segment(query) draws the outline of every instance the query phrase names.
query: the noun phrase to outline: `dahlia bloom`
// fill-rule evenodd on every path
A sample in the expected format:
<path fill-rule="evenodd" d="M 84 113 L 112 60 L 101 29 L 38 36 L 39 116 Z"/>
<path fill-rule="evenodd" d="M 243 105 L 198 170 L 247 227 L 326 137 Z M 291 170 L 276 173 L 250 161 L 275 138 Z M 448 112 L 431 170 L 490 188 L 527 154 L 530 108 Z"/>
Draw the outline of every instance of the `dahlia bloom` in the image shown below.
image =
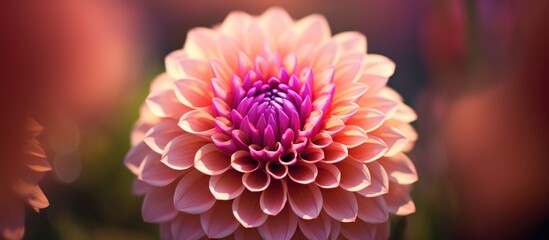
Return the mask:
<path fill-rule="evenodd" d="M 25 204 L 27 204 L 37 212 L 41 209 L 49 206 L 49 202 L 38 184 L 46 172 L 53 170 L 46 156 L 46 152 L 44 151 L 43 144 L 37 139 L 43 130 L 42 126 L 30 118 L 26 127 L 25 135 L 26 139 L 24 147 L 23 158 L 18 161 L 11 161 L 12 159 L 4 159 L 7 163 L 1 171 L 11 171 L 2 173 L 10 176 L 7 183 L 0 184 L 0 238 L 5 239 L 21 239 L 24 234 Z"/>
<path fill-rule="evenodd" d="M 126 165 L 137 177 L 133 187 L 134 193 L 145 195 L 141 213 L 145 221 L 160 224 L 161 238 L 166 239 L 222 238 L 231 235 L 237 239 L 286 239 L 302 236 L 312 239 L 334 239 L 341 235 L 350 239 L 388 239 L 389 229 L 388 214 L 406 215 L 416 211 L 409 194 L 410 185 L 418 179 L 413 163 L 403 152 L 409 151 L 418 136 L 409 124 L 417 118 L 414 111 L 404 104 L 401 97 L 385 84 L 396 68 L 394 63 L 380 55 L 366 54 L 366 39 L 361 33 L 347 32 L 332 36 L 326 18 L 314 14 L 295 22 L 283 9 L 271 8 L 258 17 L 239 12 L 230 13 L 222 24 L 211 29 L 197 28 L 190 31 L 183 49 L 171 53 L 166 59 L 166 72 L 155 79 L 132 134 L 132 147 L 125 160 Z"/>

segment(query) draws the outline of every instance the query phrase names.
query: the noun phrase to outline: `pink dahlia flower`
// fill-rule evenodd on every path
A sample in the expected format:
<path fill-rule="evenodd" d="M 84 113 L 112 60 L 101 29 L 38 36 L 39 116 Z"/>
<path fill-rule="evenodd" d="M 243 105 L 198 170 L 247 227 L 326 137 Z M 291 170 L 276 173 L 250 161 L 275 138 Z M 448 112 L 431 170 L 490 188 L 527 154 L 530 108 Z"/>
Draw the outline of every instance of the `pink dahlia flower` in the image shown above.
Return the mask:
<path fill-rule="evenodd" d="M 4 164 L 0 170 L 4 171 L 3 176 L 7 176 L 5 182 L 0 183 L 0 239 L 21 239 L 24 234 L 25 205 L 30 205 L 37 213 L 41 209 L 49 206 L 49 202 L 44 194 L 38 184 L 43 177 L 45 172 L 53 170 L 46 156 L 42 143 L 38 140 L 38 136 L 42 133 L 43 127 L 30 118 L 26 128 L 25 134 L 26 140 L 24 146 L 24 150 L 23 157 L 17 161 L 11 161 L 14 159 L 4 159 Z"/>
<path fill-rule="evenodd" d="M 161 236 L 165 239 L 223 238 L 232 235 L 238 239 L 288 239 L 299 236 L 315 239 L 335 238 L 341 235 L 350 239 L 382 239 L 388 237 L 389 229 L 388 214 L 406 215 L 416 211 L 408 192 L 410 185 L 418 179 L 413 163 L 403 152 L 409 151 L 417 136 L 409 123 L 417 118 L 414 111 L 402 103 L 402 98 L 385 84 L 396 68 L 394 63 L 380 55 L 366 54 L 366 39 L 361 33 L 347 32 L 332 36 L 326 18 L 314 14 L 295 22 L 284 10 L 273 8 L 256 17 L 240 12 L 231 13 L 222 24 L 213 28 L 197 28 L 190 31 L 183 49 L 171 53 L 166 59 L 166 72 L 154 81 L 132 136 L 132 147 L 124 162 L 137 177 L 134 186 L 135 193 L 145 195 L 141 213 L 145 221 L 160 224 Z"/>

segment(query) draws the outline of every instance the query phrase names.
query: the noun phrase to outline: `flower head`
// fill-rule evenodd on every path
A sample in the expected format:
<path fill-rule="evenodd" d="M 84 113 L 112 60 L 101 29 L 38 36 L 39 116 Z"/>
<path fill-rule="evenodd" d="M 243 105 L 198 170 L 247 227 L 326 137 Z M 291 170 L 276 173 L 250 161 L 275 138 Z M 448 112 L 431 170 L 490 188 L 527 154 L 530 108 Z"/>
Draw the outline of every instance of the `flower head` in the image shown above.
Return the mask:
<path fill-rule="evenodd" d="M 52 167 L 46 157 L 46 153 L 42 143 L 37 139 L 43 130 L 42 126 L 32 119 L 29 119 L 25 127 L 25 142 L 23 148 L 22 158 L 14 160 L 12 159 L 3 159 L 5 164 L 1 170 L 10 172 L 2 172 L 2 175 L 8 175 L 7 182 L 1 182 L 0 187 L 0 238 L 5 239 L 19 239 L 23 238 L 24 232 L 25 205 L 29 205 L 37 212 L 41 209 L 49 206 L 49 202 L 38 184 L 43 177 L 45 172 L 51 171 Z"/>
<path fill-rule="evenodd" d="M 142 211 L 145 221 L 159 223 L 162 237 L 168 239 L 209 237 L 220 238 L 233 234 L 237 239 L 248 236 L 269 239 L 289 239 L 300 234 L 312 239 L 334 238 L 341 234 L 348 238 L 388 238 L 388 213 L 404 215 L 414 212 L 415 208 L 409 196 L 409 185 L 418 179 L 413 163 L 403 152 L 411 149 L 417 135 L 409 123 L 417 117 L 397 93 L 385 84 L 394 71 L 394 63 L 380 55 L 366 54 L 366 38 L 358 32 L 346 32 L 333 36 L 324 17 L 314 14 L 295 22 L 284 10 L 273 7 L 257 17 L 240 12 L 231 13 L 222 24 L 212 29 L 198 28 L 189 31 L 184 48 L 171 53 L 166 59 L 166 72 L 155 80 L 132 135 L 132 147 L 124 162 L 137 177 L 134 186 L 135 193 L 145 195 Z"/>

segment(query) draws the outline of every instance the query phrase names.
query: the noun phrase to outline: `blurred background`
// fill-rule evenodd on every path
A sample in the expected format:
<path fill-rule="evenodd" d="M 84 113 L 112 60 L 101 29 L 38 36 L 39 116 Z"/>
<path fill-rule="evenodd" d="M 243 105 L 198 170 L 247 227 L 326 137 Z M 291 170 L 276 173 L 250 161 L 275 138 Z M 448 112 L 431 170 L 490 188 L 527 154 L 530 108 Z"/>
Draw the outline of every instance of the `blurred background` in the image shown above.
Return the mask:
<path fill-rule="evenodd" d="M 325 15 L 334 33 L 359 30 L 368 37 L 368 52 L 384 54 L 397 63 L 396 73 L 389 82 L 418 113 L 419 119 L 413 124 L 421 136 L 411 155 L 421 178 L 412 191 L 418 212 L 409 217 L 393 217 L 393 239 L 549 239 L 549 158 L 547 150 L 549 146 L 549 102 L 547 69 L 549 54 L 549 2 L 508 0 L 332 1 L 328 0 L 206 1 L 85 0 L 75 1 L 52 0 L 47 1 L 3 1 L 1 9 L 2 82 L 0 106 L 3 113 L 1 131 L 1 149 L 4 159 L 12 149 L 20 120 L 30 113 L 46 126 L 60 146 L 72 146 L 53 160 L 60 172 L 48 174 L 40 184 L 51 204 L 39 214 L 28 210 L 26 239 L 158 239 L 157 225 L 142 222 L 140 207 L 142 199 L 131 194 L 132 174 L 121 164 L 129 146 L 130 129 L 136 120 L 152 79 L 164 70 L 164 55 L 182 47 L 188 30 L 197 26 L 209 27 L 221 22 L 230 11 L 241 10 L 256 15 L 273 6 L 283 6 L 296 20 L 314 12 Z"/>

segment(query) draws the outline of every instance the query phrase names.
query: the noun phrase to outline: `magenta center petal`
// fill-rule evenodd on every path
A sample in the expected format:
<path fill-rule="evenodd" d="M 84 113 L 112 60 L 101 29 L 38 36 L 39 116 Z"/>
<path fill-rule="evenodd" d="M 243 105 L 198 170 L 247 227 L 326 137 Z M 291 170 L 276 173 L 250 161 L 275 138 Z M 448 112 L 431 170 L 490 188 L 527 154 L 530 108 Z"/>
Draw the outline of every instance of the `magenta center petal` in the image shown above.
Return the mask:
<path fill-rule="evenodd" d="M 242 78 L 236 75 L 232 76 L 231 88 L 226 100 L 229 103 L 225 105 L 216 100 L 213 109 L 218 113 L 218 131 L 226 134 L 223 141 L 213 141 L 219 148 L 228 151 L 244 150 L 249 151 L 252 157 L 260 161 L 282 161 L 286 164 L 296 163 L 287 157 L 299 154 L 303 149 L 303 145 L 309 143 L 308 138 L 312 137 L 319 129 L 305 129 L 315 107 L 313 103 L 315 99 L 312 91 L 313 85 L 313 78 L 311 69 L 304 70 L 301 79 L 294 75 L 290 75 L 283 66 L 277 75 L 265 78 L 255 70 L 251 70 Z M 317 125 L 323 120 L 324 114 L 314 116 L 313 124 Z M 329 108 L 330 101 L 327 101 L 321 110 L 325 110 Z M 226 108 L 221 109 L 224 105 L 232 109 L 230 114 Z M 233 141 L 226 140 L 232 136 Z M 333 94 L 329 94 L 328 98 L 331 99 Z M 235 144 L 228 148 L 227 144 Z M 218 135 L 216 139 L 222 139 Z M 230 119 L 223 117 L 227 115 Z M 233 123 L 228 125 L 227 121 Z"/>

